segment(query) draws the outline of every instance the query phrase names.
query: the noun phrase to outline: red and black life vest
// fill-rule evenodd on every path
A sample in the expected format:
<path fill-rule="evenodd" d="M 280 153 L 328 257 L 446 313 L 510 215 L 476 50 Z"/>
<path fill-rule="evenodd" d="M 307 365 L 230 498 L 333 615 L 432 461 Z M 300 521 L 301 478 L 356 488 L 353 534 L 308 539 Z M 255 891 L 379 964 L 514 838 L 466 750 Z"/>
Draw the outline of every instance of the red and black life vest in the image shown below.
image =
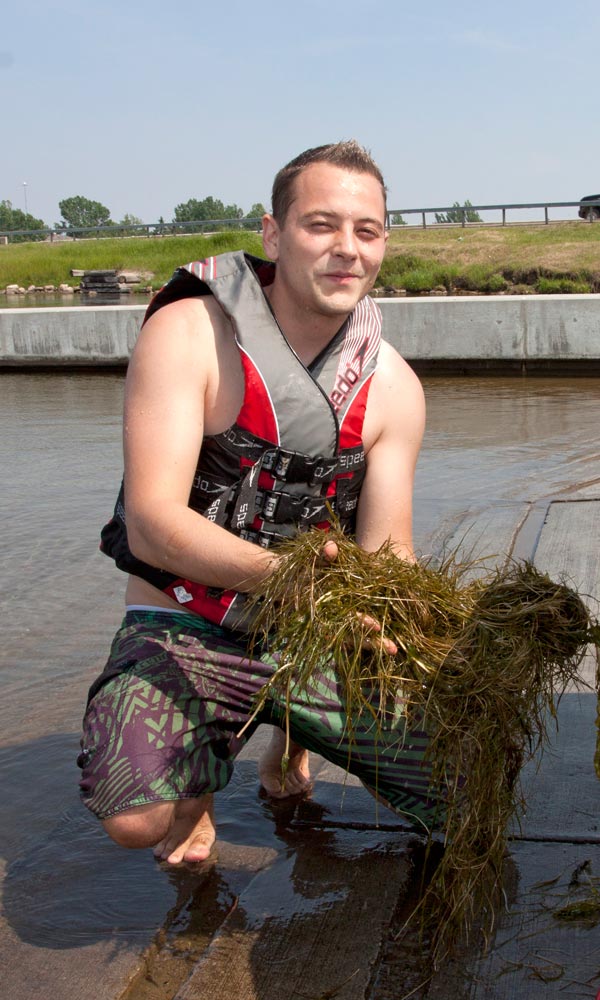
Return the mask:
<path fill-rule="evenodd" d="M 332 510 L 345 532 L 354 531 L 357 503 L 366 468 L 362 432 L 368 392 L 377 361 L 381 335 L 381 316 L 375 303 L 368 297 L 362 299 L 329 344 L 308 367 L 304 366 L 288 343 L 274 317 L 262 288 L 273 281 L 275 265 L 236 251 L 178 268 L 170 282 L 155 296 L 146 313 L 146 319 L 164 305 L 182 298 L 212 294 L 232 323 L 242 362 L 245 382 L 244 401 L 235 423 L 223 432 L 203 439 L 188 506 L 235 534 L 265 547 L 314 525 L 327 530 Z M 181 578 L 140 561 L 129 551 L 125 521 L 125 498 L 122 484 L 113 517 L 102 531 L 101 549 L 122 569 L 148 581 L 187 609 L 217 624 L 248 631 L 248 615 L 244 613 L 245 595 L 233 590 L 223 591 Z"/>

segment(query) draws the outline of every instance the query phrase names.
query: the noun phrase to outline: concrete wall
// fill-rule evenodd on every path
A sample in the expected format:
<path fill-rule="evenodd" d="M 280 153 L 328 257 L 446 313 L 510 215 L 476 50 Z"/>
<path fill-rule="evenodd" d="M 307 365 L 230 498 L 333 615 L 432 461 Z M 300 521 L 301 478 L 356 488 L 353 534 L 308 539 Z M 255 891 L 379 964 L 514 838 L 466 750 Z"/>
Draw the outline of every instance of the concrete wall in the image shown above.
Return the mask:
<path fill-rule="evenodd" d="M 32 308 L 0 309 L 0 366 L 42 366 L 125 365 L 133 348 L 145 311 L 144 306 L 90 306 L 40 309 Z"/>
<path fill-rule="evenodd" d="M 600 359 L 600 295 L 440 297 L 378 300 L 382 310 L 385 336 L 405 358 L 419 360 L 474 360 L 526 362 L 530 360 L 567 361 Z"/>
<path fill-rule="evenodd" d="M 526 367 L 529 362 L 600 363 L 600 295 L 540 296 L 519 296 L 434 297 L 378 299 L 383 316 L 383 334 L 408 360 L 420 362 L 422 366 L 468 361 L 485 366 L 502 365 Z M 37 309 L 0 309 L 0 366 L 38 366 L 125 365 L 134 344 L 145 310 L 144 306 L 89 306 L 85 307 Z"/>

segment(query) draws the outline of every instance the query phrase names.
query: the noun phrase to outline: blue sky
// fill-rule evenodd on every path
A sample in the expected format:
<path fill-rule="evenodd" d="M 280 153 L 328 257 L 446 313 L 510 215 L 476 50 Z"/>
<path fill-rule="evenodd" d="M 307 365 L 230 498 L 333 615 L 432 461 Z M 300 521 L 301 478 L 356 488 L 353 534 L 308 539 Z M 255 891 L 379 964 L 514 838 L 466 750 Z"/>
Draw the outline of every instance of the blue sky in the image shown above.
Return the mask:
<path fill-rule="evenodd" d="M 421 6 L 401 0 L 324 0 L 199 3 L 173 7 L 152 0 L 142 3 L 21 0 L 4 11 L 0 31 L 0 82 L 1 112 L 0 200 L 7 199 L 51 224 L 59 220 L 58 201 L 78 193 L 107 205 L 116 222 L 128 212 L 148 221 L 171 218 L 176 203 L 209 195 L 249 208 L 257 200 L 268 205 L 273 174 L 281 165 L 306 147 L 353 136 L 369 147 L 385 173 L 391 208 L 442 205 L 469 198 L 473 204 L 575 199 L 600 190 L 600 4 L 583 0 L 570 3 L 507 0 L 502 4 L 433 0 Z"/>

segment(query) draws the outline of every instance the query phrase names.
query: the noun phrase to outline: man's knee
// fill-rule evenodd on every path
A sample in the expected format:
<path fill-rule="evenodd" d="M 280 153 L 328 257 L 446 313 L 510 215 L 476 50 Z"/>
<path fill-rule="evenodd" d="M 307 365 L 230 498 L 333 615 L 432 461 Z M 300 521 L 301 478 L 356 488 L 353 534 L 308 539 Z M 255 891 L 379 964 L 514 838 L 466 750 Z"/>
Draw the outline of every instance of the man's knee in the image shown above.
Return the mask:
<path fill-rule="evenodd" d="M 166 835 L 171 821 L 173 810 L 173 803 L 153 803 L 132 808 L 116 815 L 102 820 L 103 827 L 112 840 L 120 846 L 136 849 L 155 846 Z"/>

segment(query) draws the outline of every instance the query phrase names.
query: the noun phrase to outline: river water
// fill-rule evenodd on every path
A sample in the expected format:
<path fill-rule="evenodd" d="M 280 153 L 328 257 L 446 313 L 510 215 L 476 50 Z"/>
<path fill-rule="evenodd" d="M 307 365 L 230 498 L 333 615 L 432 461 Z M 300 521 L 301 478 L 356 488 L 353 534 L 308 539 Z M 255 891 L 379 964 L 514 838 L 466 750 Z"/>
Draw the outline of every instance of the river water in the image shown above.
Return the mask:
<path fill-rule="evenodd" d="M 47 308 L 67 308 L 75 306 L 89 306 L 97 309 L 100 305 L 146 305 L 150 300 L 150 296 L 146 294 L 132 293 L 121 293 L 96 295 L 75 293 L 62 294 L 58 293 L 29 293 L 25 295 L 0 295 L 0 309 L 5 308 L 11 309 L 30 308 L 40 309 Z"/>
<path fill-rule="evenodd" d="M 3 791 L 1 832 L 4 863 L 4 920 L 17 939 L 40 948 L 60 949 L 109 937 L 116 947 L 143 945 L 182 891 L 177 874 L 160 871 L 147 852 L 126 852 L 110 844 L 77 800 L 75 759 L 80 721 L 88 685 L 103 666 L 111 636 L 120 619 L 124 579 L 97 550 L 99 528 L 110 515 L 121 473 L 120 419 L 124 381 L 121 374 L 17 374 L 0 375 L 0 447 L 3 566 L 0 690 L 0 775 Z M 475 378 L 424 378 L 428 407 L 428 427 L 417 474 L 415 516 L 417 547 L 424 552 L 465 514 L 600 487 L 600 379 Z M 251 835 L 245 810 L 255 806 L 256 783 L 249 775 L 248 798 L 230 799 L 222 827 L 231 841 L 247 842 L 250 835 L 267 844 L 277 836 L 265 817 Z"/>

